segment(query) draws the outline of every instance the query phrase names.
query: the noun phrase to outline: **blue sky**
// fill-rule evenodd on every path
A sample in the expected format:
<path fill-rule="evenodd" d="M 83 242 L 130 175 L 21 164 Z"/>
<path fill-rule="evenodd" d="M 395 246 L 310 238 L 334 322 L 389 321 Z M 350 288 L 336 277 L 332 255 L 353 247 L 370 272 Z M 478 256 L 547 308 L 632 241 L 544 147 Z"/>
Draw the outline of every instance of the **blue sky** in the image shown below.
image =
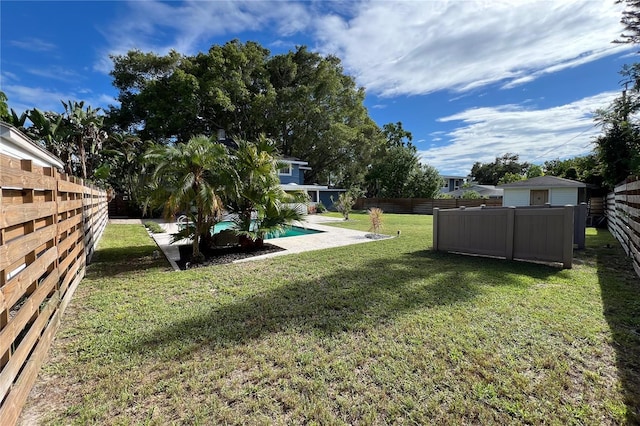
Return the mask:
<path fill-rule="evenodd" d="M 302 44 L 317 52 L 339 56 L 345 69 L 367 93 L 366 104 L 373 119 L 380 125 L 399 121 L 411 132 L 423 162 L 437 167 L 442 174 L 466 175 L 475 161 L 488 162 L 507 152 L 519 154 L 522 160 L 539 164 L 554 158 L 568 158 L 589 153 L 600 130 L 593 125 L 592 112 L 607 106 L 620 91 L 620 66 L 636 60 L 633 47 L 610 43 L 623 31 L 619 21 L 623 7 L 612 0 L 594 1 L 545 0 L 480 1 L 468 0 L 331 2 L 327 1 L 282 2 L 252 1 L 0 1 L 0 89 L 9 97 L 9 106 L 19 112 L 31 108 L 62 111 L 60 100 L 83 100 L 94 108 L 116 104 L 117 93 L 111 84 L 109 54 L 123 54 L 134 48 L 164 54 L 170 49 L 190 55 L 236 38 L 256 41 L 277 55 Z"/>

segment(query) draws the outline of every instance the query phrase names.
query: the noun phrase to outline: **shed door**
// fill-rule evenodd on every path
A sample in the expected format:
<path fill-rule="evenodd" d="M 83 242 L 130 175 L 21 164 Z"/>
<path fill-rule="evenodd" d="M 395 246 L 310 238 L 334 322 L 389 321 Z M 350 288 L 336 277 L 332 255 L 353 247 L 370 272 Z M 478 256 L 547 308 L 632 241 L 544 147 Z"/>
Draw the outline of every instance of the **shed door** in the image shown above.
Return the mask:
<path fill-rule="evenodd" d="M 547 190 L 531 190 L 530 193 L 530 205 L 544 205 L 548 203 L 549 197 L 549 191 Z"/>

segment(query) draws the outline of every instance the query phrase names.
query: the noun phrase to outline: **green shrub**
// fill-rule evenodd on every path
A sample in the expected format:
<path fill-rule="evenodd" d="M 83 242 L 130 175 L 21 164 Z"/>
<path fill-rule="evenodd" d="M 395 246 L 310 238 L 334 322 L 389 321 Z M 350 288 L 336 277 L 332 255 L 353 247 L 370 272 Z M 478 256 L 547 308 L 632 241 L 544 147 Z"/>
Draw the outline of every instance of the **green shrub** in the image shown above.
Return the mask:
<path fill-rule="evenodd" d="M 150 221 L 148 221 L 144 223 L 144 225 L 150 232 L 155 233 L 162 233 L 166 232 L 164 230 L 158 223 Z"/>

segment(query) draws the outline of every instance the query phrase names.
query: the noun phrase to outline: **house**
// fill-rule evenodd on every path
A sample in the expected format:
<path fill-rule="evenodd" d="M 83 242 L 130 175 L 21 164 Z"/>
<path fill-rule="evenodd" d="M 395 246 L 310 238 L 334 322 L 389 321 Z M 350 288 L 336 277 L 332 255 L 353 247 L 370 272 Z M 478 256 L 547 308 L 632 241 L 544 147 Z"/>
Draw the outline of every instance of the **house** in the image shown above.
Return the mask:
<path fill-rule="evenodd" d="M 452 176 L 440 175 L 443 181 L 443 185 L 440 191 L 441 193 L 446 194 L 461 189 L 465 183 L 467 183 L 469 177 L 463 176 Z"/>
<path fill-rule="evenodd" d="M 486 185 L 474 184 L 446 193 L 453 198 L 462 198 L 463 194 L 468 191 L 472 191 L 477 193 L 483 198 L 488 198 L 497 199 L 503 197 L 503 189 L 497 187 L 493 185 Z"/>
<path fill-rule="evenodd" d="M 304 183 L 304 170 L 312 170 L 307 164 L 309 163 L 293 157 L 286 157 L 279 159 L 285 166 L 278 171 L 282 189 L 288 192 L 301 191 L 306 192 L 310 198 L 310 205 L 314 205 L 320 202 L 328 209 L 333 209 L 333 203 L 332 198 L 336 201 L 340 193 L 347 191 L 344 189 L 330 188 L 327 186 L 314 184 L 310 185 Z"/>
<path fill-rule="evenodd" d="M 61 160 L 34 142 L 15 127 L 4 122 L 0 121 L 0 154 L 5 155 L 24 160 L 31 160 L 34 165 L 45 167 L 51 167 L 63 169 L 64 165 Z"/>
<path fill-rule="evenodd" d="M 504 190 L 503 201 L 503 206 L 519 206 L 542 205 L 548 204 L 556 206 L 567 205 L 576 205 L 586 201 L 586 184 L 581 182 L 571 180 L 552 176 L 542 176 L 502 185 L 496 187 Z"/>

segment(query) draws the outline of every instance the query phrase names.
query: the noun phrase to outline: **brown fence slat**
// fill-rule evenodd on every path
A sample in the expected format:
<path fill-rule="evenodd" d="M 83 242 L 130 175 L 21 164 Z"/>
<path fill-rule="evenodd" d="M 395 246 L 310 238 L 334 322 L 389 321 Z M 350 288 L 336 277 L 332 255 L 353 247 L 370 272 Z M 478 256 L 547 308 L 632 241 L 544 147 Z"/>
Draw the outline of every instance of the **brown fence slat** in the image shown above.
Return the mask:
<path fill-rule="evenodd" d="M 0 246 L 0 270 L 4 270 L 8 266 L 12 264 L 12 262 L 26 255 L 47 242 L 53 240 L 56 236 L 56 225 L 51 225 L 28 234 L 22 237 L 13 240 L 4 245 Z"/>
<path fill-rule="evenodd" d="M 56 190 L 56 180 L 52 177 L 28 171 L 22 170 L 19 162 L 10 161 L 5 155 L 1 155 L 0 176 L 1 187 L 8 187 L 24 189 L 33 189 Z"/>
<path fill-rule="evenodd" d="M 33 220 L 56 214 L 57 210 L 55 202 L 45 202 L 43 203 L 34 203 L 10 205 L 3 206 L 0 210 L 0 228 L 5 228 Z"/>
<path fill-rule="evenodd" d="M 16 315 L 0 333 L 0 352 L 4 353 L 8 348 L 9 344 L 15 340 L 22 332 L 31 318 L 36 312 L 40 313 L 39 318 L 43 315 L 39 312 L 40 306 L 51 291 L 55 287 L 56 279 L 49 279 L 42 283 L 45 284 L 38 288 L 21 307 Z M 10 387 L 36 341 L 42 332 L 46 322 L 44 320 L 39 322 L 37 321 L 30 326 L 26 336 L 20 342 L 10 361 L 0 373 L 0 394 L 4 394 Z"/>
<path fill-rule="evenodd" d="M 3 309 L 5 309 L 5 303 L 7 309 L 12 307 L 24 294 L 28 287 L 44 275 L 50 266 L 57 258 L 57 251 L 55 247 L 52 247 L 39 257 L 33 263 L 29 265 L 15 277 L 8 282 L 5 286 L 0 289 L 4 297 Z"/>
<path fill-rule="evenodd" d="M 636 178 L 635 179 L 624 183 L 615 187 L 613 192 L 609 193 L 606 198 L 606 213 L 608 228 L 612 235 L 618 240 L 625 252 L 631 259 L 635 271 L 640 277 L 640 193 L 640 179 Z"/>
<path fill-rule="evenodd" d="M 95 188 L 82 186 L 82 180 L 57 174 L 53 169 L 34 165 L 31 161 L 0 155 L 0 288 L 0 417 L 2 426 L 14 424 L 17 420 L 60 322 L 60 318 L 85 272 L 85 266 L 107 223 L 107 198 L 105 192 Z"/>

